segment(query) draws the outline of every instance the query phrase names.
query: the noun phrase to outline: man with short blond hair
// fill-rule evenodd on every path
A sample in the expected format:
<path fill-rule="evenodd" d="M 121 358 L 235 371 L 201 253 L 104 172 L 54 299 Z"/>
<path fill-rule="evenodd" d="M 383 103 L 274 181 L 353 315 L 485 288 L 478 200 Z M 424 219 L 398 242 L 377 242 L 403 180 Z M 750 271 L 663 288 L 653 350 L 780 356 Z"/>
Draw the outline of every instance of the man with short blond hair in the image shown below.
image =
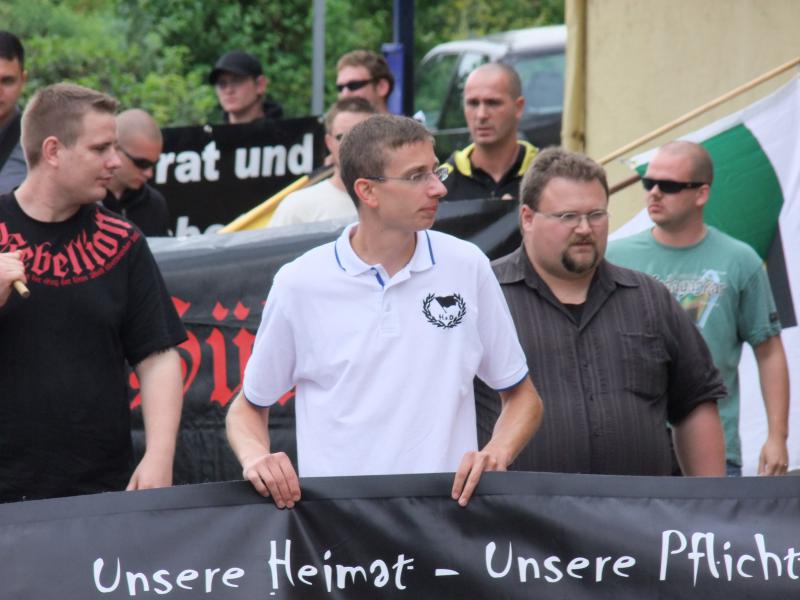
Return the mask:
<path fill-rule="evenodd" d="M 463 93 L 464 114 L 473 143 L 461 150 L 455 151 L 445 164 L 451 172 L 446 184 L 448 191 L 447 200 L 459 200 L 479 198 L 513 200 L 519 197 L 519 183 L 538 150 L 527 141 L 518 140 L 517 131 L 523 113 L 525 100 L 521 92 L 521 82 L 514 68 L 502 63 L 489 63 L 476 68 L 467 78 Z"/>
<path fill-rule="evenodd" d="M 546 149 L 537 156 L 522 181 L 520 215 L 523 242 L 520 248 L 492 264 L 507 300 L 534 379 L 548 405 L 539 433 L 522 451 L 513 468 L 521 470 L 630 475 L 672 475 L 672 455 L 666 424 L 673 424 L 676 455 L 685 475 L 724 475 L 724 442 L 716 402 L 725 396 L 725 388 L 700 333 L 664 286 L 642 273 L 618 267 L 604 260 L 608 231 L 608 188 L 604 170 L 589 158 L 559 149 Z M 496 395 L 479 382 L 476 391 L 482 440 L 492 431 L 497 404 Z"/>
<path fill-rule="evenodd" d="M 115 146 L 117 101 L 105 94 L 73 84 L 58 84 L 40 89 L 29 102 L 22 118 L 22 143 L 28 163 L 28 176 L 13 193 L 0 195 L 0 438 L 0 502 L 171 485 L 175 445 L 182 404 L 182 381 L 179 357 L 175 347 L 187 337 L 144 238 L 132 224 L 99 205 L 120 162 Z M 126 362 L 137 374 L 145 427 L 146 452 L 134 469 Z M 25 299 L 12 291 L 15 280 L 27 284 L 31 296 Z"/>

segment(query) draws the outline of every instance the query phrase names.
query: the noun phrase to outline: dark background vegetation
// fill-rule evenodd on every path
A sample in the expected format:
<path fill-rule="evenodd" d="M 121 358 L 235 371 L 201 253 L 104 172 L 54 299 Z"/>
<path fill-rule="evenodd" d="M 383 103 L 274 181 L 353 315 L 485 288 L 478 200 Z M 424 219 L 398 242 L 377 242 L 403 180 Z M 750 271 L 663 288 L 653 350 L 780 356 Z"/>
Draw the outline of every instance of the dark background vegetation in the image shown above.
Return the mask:
<path fill-rule="evenodd" d="M 120 100 L 124 108 L 139 106 L 151 112 L 162 126 L 200 124 L 218 119 L 218 108 L 213 89 L 205 83 L 208 72 L 220 53 L 235 48 L 246 49 L 260 58 L 271 81 L 269 95 L 283 105 L 287 116 L 307 116 L 311 99 L 311 0 L 246 0 L 211 2 L 197 0 L 6 0 L 0 3 L 0 29 L 12 30 L 24 41 L 29 79 L 24 99 L 41 86 L 67 80 L 111 93 Z M 417 1 L 415 11 L 415 62 L 433 46 L 444 41 L 474 37 L 491 32 L 564 22 L 564 0 L 456 0 L 439 2 Z M 351 49 L 364 48 L 379 51 L 382 43 L 392 41 L 392 0 L 326 0 L 326 105 L 335 99 L 335 63 L 338 56 Z"/>

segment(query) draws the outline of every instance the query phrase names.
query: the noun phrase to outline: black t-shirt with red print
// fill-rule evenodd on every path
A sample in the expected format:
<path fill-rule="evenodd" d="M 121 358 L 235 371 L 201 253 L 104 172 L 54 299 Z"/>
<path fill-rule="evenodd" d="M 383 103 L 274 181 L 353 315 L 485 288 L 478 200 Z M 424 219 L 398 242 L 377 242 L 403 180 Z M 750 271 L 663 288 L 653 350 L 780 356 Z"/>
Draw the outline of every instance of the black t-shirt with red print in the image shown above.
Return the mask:
<path fill-rule="evenodd" d="M 187 336 L 142 233 L 129 222 L 97 204 L 85 205 L 67 221 L 52 223 L 36 221 L 23 212 L 12 194 L 0 196 L 0 253 L 21 251 L 32 295 L 26 300 L 14 293 L 0 310 L 0 502 L 124 489 L 133 468 L 126 363 L 134 365 L 154 353 L 179 345 Z"/>

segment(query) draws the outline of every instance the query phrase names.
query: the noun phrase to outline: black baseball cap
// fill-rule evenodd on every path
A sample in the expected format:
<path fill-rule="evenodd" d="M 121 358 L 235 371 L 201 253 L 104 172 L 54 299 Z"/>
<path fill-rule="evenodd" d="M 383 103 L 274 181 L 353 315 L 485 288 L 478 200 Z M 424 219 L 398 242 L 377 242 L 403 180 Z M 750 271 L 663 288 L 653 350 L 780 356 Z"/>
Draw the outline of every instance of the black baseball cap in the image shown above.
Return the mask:
<path fill-rule="evenodd" d="M 233 50 L 222 55 L 217 61 L 208 78 L 209 84 L 214 85 L 220 74 L 224 72 L 230 72 L 236 74 L 257 77 L 263 74 L 263 69 L 260 61 L 250 54 L 240 50 Z"/>

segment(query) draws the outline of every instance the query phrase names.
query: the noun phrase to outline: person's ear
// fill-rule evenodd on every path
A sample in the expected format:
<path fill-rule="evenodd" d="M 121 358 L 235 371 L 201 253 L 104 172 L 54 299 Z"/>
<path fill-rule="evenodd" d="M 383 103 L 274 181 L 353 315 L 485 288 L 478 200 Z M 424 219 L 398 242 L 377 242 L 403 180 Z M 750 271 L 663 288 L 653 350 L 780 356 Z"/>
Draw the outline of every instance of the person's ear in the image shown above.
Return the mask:
<path fill-rule="evenodd" d="M 375 209 L 378 205 L 378 199 L 375 193 L 375 187 L 372 181 L 364 178 L 358 178 L 354 183 L 354 190 L 359 199 L 360 203 L 363 205 Z"/>
<path fill-rule="evenodd" d="M 56 136 L 48 136 L 42 143 L 41 150 L 42 160 L 53 166 L 58 166 L 59 160 L 59 153 L 64 148 Z"/>
<path fill-rule="evenodd" d="M 710 187 L 707 183 L 697 189 L 697 196 L 695 200 L 695 205 L 700 208 L 704 208 L 708 201 L 710 197 Z"/>
<path fill-rule="evenodd" d="M 525 204 L 521 204 L 519 211 L 519 216 L 520 226 L 523 231 L 530 231 L 533 226 L 533 220 L 535 215 L 535 211 L 532 208 Z"/>
<path fill-rule="evenodd" d="M 258 75 L 255 80 L 257 93 L 262 96 L 265 95 L 268 87 L 269 81 L 267 77 L 263 75 Z"/>
<path fill-rule="evenodd" d="M 378 96 L 382 98 L 388 98 L 390 86 L 388 80 L 384 79 L 379 79 L 375 85 Z"/>
<path fill-rule="evenodd" d="M 523 95 L 521 95 L 514 101 L 515 107 L 515 113 L 517 120 L 521 119 L 523 114 L 524 110 L 525 99 Z"/>

